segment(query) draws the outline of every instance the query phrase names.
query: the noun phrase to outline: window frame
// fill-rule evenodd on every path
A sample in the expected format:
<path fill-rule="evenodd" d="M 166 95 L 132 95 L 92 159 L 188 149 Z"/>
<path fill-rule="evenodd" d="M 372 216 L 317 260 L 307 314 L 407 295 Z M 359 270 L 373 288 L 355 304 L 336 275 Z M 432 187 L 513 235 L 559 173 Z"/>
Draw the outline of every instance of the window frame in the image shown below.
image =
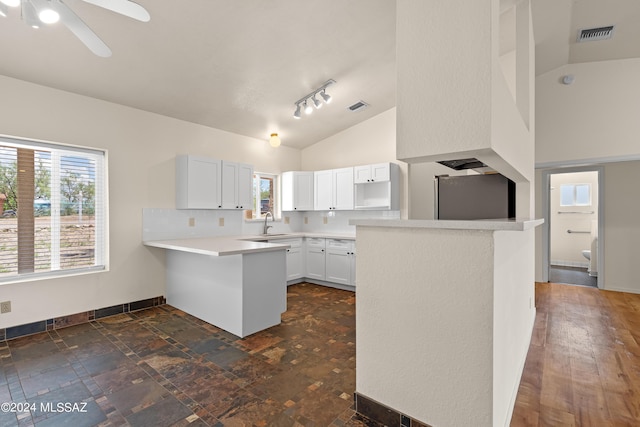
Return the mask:
<path fill-rule="evenodd" d="M 109 271 L 109 231 L 108 150 L 104 149 L 35 139 L 12 136 L 0 134 L 0 146 L 21 148 L 37 151 L 56 151 L 70 157 L 76 155 L 82 155 L 96 158 L 95 173 L 95 195 L 96 199 L 101 195 L 102 199 L 100 203 L 102 208 L 99 213 L 95 213 L 96 218 L 94 264 L 89 266 L 82 266 L 74 268 L 17 273 L 14 275 L 0 276 L 0 286 L 7 284 L 37 281 L 57 278 L 90 274 Z M 100 204 L 97 199 L 94 204 Z"/>
<path fill-rule="evenodd" d="M 592 188 L 590 183 L 569 183 L 565 184 L 560 184 L 560 199 L 559 203 L 560 207 L 587 207 L 592 206 L 593 202 Z M 588 190 L 588 203 L 578 203 L 578 187 L 586 187 Z M 571 189 L 572 203 L 570 204 L 563 204 L 563 189 Z"/>
<path fill-rule="evenodd" d="M 278 220 L 281 218 L 280 199 L 280 175 L 272 173 L 254 171 L 254 181 L 252 187 L 253 192 L 259 191 L 259 188 L 256 188 L 255 177 L 273 179 L 273 203 L 272 214 L 274 220 Z M 252 221 L 264 221 L 264 215 L 260 214 L 257 216 L 253 213 L 261 211 L 257 204 L 259 199 L 254 197 L 253 198 L 253 205 L 251 210 L 245 210 L 245 221 L 249 222 Z"/>

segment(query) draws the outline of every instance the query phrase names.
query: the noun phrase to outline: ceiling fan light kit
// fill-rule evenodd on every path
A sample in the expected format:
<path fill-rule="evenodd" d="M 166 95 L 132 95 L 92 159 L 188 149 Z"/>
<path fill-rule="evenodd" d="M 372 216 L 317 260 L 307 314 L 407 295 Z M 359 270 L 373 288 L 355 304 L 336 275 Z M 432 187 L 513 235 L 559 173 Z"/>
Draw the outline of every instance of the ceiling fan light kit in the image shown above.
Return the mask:
<path fill-rule="evenodd" d="M 293 104 L 297 106 L 293 116 L 296 120 L 301 117 L 301 106 L 307 115 L 312 114 L 314 105 L 316 109 L 320 109 L 324 103 L 329 104 L 332 99 L 330 95 L 326 93 L 326 88 L 336 83 L 334 79 L 330 79 L 314 91 L 304 96 Z M 318 94 L 322 98 L 323 102 L 317 98 Z"/>
<path fill-rule="evenodd" d="M 112 53 L 109 47 L 61 0 L 0 0 L 0 16 L 8 16 L 8 7 L 16 7 L 21 6 L 22 18 L 26 24 L 34 28 L 39 28 L 41 23 L 52 24 L 60 21 L 84 44 L 96 55 L 102 57 L 109 57 Z M 88 3 L 143 22 L 149 22 L 150 14 L 140 5 L 129 0 L 82 0 Z"/>

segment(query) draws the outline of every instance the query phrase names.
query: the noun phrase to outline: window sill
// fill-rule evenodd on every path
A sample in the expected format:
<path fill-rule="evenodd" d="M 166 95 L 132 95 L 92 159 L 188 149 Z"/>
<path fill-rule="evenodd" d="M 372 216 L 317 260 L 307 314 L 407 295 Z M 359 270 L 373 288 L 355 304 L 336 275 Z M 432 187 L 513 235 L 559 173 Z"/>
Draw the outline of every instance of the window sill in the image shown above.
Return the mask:
<path fill-rule="evenodd" d="M 0 286 L 11 284 L 39 281 L 84 275 L 90 274 L 101 273 L 109 271 L 108 266 L 96 266 L 94 267 L 50 272 L 34 273 L 23 274 L 19 276 L 8 276 L 4 278 L 0 278 Z"/>

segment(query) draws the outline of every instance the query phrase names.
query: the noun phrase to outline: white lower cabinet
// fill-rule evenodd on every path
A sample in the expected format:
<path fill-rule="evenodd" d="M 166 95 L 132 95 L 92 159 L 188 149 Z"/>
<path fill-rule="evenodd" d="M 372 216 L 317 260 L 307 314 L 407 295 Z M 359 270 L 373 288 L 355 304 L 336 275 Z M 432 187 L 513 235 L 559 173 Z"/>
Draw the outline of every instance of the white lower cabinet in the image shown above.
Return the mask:
<path fill-rule="evenodd" d="M 326 280 L 325 265 L 325 238 L 306 238 L 306 272 L 305 276 L 312 279 L 322 280 Z"/>
<path fill-rule="evenodd" d="M 355 267 L 356 263 L 355 246 L 355 241 L 346 239 L 306 238 L 305 261 L 306 266 L 305 277 L 311 279 L 321 280 L 327 282 L 351 286 L 355 286 Z"/>
<path fill-rule="evenodd" d="M 290 248 L 286 250 L 286 269 L 287 281 L 299 279 L 305 276 L 305 270 L 303 244 L 303 238 L 296 238 L 294 239 L 284 239 L 268 241 L 271 243 L 288 244 Z"/>
<path fill-rule="evenodd" d="M 337 239 L 326 239 L 326 264 L 325 268 L 327 281 L 341 284 L 355 286 L 355 242 L 351 240 Z"/>

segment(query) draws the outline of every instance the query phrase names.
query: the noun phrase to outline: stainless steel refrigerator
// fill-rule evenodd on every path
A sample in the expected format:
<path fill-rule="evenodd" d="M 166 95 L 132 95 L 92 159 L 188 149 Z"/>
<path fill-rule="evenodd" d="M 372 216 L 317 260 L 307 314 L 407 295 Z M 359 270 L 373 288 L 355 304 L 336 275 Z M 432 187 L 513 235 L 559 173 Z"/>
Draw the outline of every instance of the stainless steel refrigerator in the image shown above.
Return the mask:
<path fill-rule="evenodd" d="M 493 173 L 487 174 L 453 176 L 443 175 L 435 177 L 435 218 L 443 220 L 467 220 L 515 218 L 515 183 L 501 174 Z"/>

